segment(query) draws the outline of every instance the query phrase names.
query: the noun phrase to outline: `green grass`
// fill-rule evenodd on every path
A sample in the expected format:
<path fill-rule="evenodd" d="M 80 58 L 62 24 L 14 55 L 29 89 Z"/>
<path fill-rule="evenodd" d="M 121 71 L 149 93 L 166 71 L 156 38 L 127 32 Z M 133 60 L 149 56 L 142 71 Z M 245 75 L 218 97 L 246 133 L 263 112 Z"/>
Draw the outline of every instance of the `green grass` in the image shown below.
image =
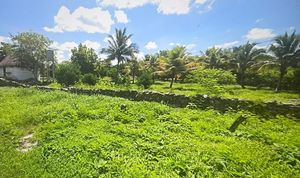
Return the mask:
<path fill-rule="evenodd" d="M 283 103 L 288 104 L 293 104 L 300 105 L 300 93 L 298 92 L 285 91 L 279 92 L 275 92 L 274 90 L 266 88 L 258 89 L 254 87 L 250 87 L 248 86 L 244 89 L 237 85 L 228 85 L 224 86 L 220 93 L 213 93 L 210 88 L 204 87 L 198 84 L 188 83 L 174 83 L 172 91 L 169 87 L 169 82 L 156 81 L 154 85 L 151 86 L 148 90 L 156 91 L 164 93 L 173 93 L 186 95 L 207 94 L 213 96 L 219 96 L 227 98 L 233 98 L 244 99 L 259 102 L 274 102 L 274 101 Z M 143 88 L 133 84 L 129 86 L 118 85 L 108 82 L 98 82 L 95 86 L 91 86 L 85 85 L 81 83 L 76 84 L 75 87 L 98 89 L 106 89 L 127 90 L 135 90 L 142 91 Z M 49 86 L 56 87 L 60 87 L 60 84 L 54 83 Z"/>
<path fill-rule="evenodd" d="M 77 95 L 61 92 L 43 92 L 32 89 L 7 88 L 0 88 L 1 105 L 0 110 L 0 177 L 299 177 L 300 171 L 300 124 L 290 119 L 280 116 L 276 118 L 259 118 L 254 115 L 250 116 L 245 123 L 241 125 L 235 133 L 231 133 L 226 130 L 238 116 L 245 112 L 229 112 L 221 114 L 214 110 L 196 110 L 173 108 L 161 104 L 148 102 L 134 102 L 123 99 L 100 96 L 91 96 Z M 39 143 L 37 147 L 26 153 L 16 151 L 20 137 L 32 132 Z M 121 110 L 120 105 L 127 105 L 127 110 Z"/>

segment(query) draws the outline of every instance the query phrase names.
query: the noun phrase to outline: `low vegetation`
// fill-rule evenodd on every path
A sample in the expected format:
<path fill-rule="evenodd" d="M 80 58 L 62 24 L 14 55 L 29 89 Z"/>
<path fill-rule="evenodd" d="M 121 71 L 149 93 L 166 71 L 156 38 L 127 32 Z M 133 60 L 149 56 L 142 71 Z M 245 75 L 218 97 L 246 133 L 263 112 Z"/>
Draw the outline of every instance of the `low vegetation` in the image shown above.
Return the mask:
<path fill-rule="evenodd" d="M 208 110 L 195 109 L 196 105 L 187 101 L 187 108 L 174 108 L 158 103 L 130 101 L 124 99 L 99 96 L 87 96 L 71 94 L 56 91 L 50 92 L 43 92 L 32 89 L 23 89 L 0 87 L 0 177 L 292 177 L 300 177 L 300 125 L 290 116 L 269 116 L 255 115 L 246 111 L 235 111 L 231 108 L 224 113 L 212 109 Z M 278 36 L 264 49 L 258 47 L 256 43 L 247 43 L 227 49 L 210 48 L 198 55 L 189 53 L 187 46 L 180 46 L 145 55 L 143 59 L 138 59 L 139 50 L 136 44 L 131 41 L 132 34 L 127 34 L 126 29 L 115 29 L 115 34 L 108 36 L 108 46 L 98 52 L 82 44 L 72 50 L 70 60 L 57 64 L 53 59 L 48 60 L 47 53 L 52 41 L 42 35 L 32 32 L 26 32 L 11 36 L 12 43 L 0 43 L 0 62 L 6 55 L 12 55 L 20 60 L 20 66 L 32 71 L 35 79 L 29 84 L 37 84 L 38 74 L 47 74 L 47 83 L 53 87 L 74 87 L 126 90 L 147 90 L 188 95 L 214 96 L 243 99 L 261 102 L 279 102 L 300 105 L 300 37 L 294 32 Z M 50 80 L 49 67 L 56 68 L 54 78 Z M 231 106 L 238 105 L 236 100 L 229 100 L 234 102 Z M 175 95 L 168 95 L 173 102 Z M 259 114 L 260 110 L 255 107 L 255 113 Z M 249 102 L 244 102 L 246 110 Z M 137 92 L 128 92 L 138 96 Z M 186 97 L 179 95 L 179 100 Z M 208 106 L 213 102 L 207 102 Z"/>
<path fill-rule="evenodd" d="M 294 177 L 298 177 L 300 173 L 299 149 L 300 145 L 300 127 L 299 123 L 282 116 L 276 118 L 262 118 L 242 111 L 238 112 L 227 112 L 222 114 L 214 110 L 197 110 L 173 108 L 157 103 L 128 101 L 124 99 L 99 96 L 91 96 L 77 95 L 60 92 L 42 92 L 32 89 L 5 88 L 0 88 L 1 105 L 0 110 L 0 177 L 140 177 Z M 33 134 L 31 141 L 39 143 L 29 151 L 25 153 L 17 151 L 20 139 L 29 134 Z M 227 130 L 235 120 L 242 115 L 246 115 L 247 119 L 233 134 Z"/>
<path fill-rule="evenodd" d="M 194 96 L 195 95 L 200 94 L 214 96 L 219 96 L 227 98 L 233 98 L 242 99 L 260 102 L 279 102 L 287 104 L 291 104 L 300 105 L 300 93 L 291 91 L 282 91 L 279 93 L 271 89 L 267 88 L 262 88 L 258 89 L 255 87 L 248 87 L 244 89 L 237 85 L 230 85 L 220 86 L 218 85 L 213 88 L 211 88 L 197 84 L 185 83 L 175 83 L 172 89 L 169 88 L 169 82 L 157 81 L 147 89 L 147 90 L 165 93 L 171 93 Z M 121 85 L 117 85 L 112 82 L 106 78 L 97 83 L 95 86 L 87 85 L 82 83 L 78 83 L 73 86 L 80 88 L 99 89 L 131 90 L 135 90 L 142 91 L 146 89 L 137 85 L 131 85 L 127 86 Z M 49 86 L 57 88 L 62 87 L 59 83 L 51 83 Z"/>

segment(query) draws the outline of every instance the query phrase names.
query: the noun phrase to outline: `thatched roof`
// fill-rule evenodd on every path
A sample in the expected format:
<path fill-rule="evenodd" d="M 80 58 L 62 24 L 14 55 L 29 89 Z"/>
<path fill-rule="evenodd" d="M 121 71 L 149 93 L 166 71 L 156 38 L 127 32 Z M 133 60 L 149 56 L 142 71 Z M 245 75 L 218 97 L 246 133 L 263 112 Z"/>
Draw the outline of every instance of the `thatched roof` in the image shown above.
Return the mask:
<path fill-rule="evenodd" d="M 0 63 L 0 67 L 13 67 L 20 66 L 20 62 L 18 61 L 19 60 L 10 55 L 6 56 Z"/>

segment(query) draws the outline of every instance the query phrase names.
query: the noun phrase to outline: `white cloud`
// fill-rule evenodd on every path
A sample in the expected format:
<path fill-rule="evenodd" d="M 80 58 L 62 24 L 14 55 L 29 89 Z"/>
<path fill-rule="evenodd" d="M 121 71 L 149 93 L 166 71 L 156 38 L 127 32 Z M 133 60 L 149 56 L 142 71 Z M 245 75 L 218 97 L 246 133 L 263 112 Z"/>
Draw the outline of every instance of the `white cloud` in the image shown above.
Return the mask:
<path fill-rule="evenodd" d="M 115 11 L 115 15 L 114 16 L 116 19 L 118 23 L 125 23 L 125 24 L 129 22 L 127 15 L 124 11 L 120 10 L 116 10 L 118 11 Z"/>
<path fill-rule="evenodd" d="M 269 45 L 255 45 L 254 48 L 259 49 L 268 49 Z"/>
<path fill-rule="evenodd" d="M 55 25 L 53 28 L 45 27 L 44 28 L 45 31 L 50 32 L 60 32 L 69 31 L 67 32 L 81 31 L 89 33 L 107 33 L 110 31 L 111 27 L 114 23 L 114 22 L 111 17 L 111 15 L 108 10 L 103 10 L 99 7 L 93 8 L 87 8 L 81 7 L 77 8 L 72 14 L 70 11 L 67 7 L 63 6 L 59 9 L 59 10 L 56 16 L 54 17 Z"/>
<path fill-rule="evenodd" d="M 157 11 L 160 12 L 162 12 L 164 14 L 185 14 L 189 13 L 190 9 L 190 0 L 172 0 L 172 2 L 171 2 L 168 0 L 155 0 L 154 3 L 158 5 Z"/>
<path fill-rule="evenodd" d="M 66 60 L 69 60 L 71 56 L 71 50 L 76 47 L 80 44 L 73 41 L 61 43 L 59 43 L 55 41 L 50 47 L 54 49 L 55 51 L 56 58 L 57 58 L 59 63 Z M 97 51 L 100 49 L 101 45 L 100 43 L 88 40 L 85 41 L 81 43 L 85 45 L 89 48 L 93 48 L 96 52 Z"/>
<path fill-rule="evenodd" d="M 0 36 L 0 42 L 9 43 L 11 42 L 11 38 L 9 37 L 4 36 Z"/>
<path fill-rule="evenodd" d="M 145 57 L 144 53 L 140 52 L 141 53 L 135 53 L 134 56 L 138 59 L 136 60 L 140 61 L 145 59 Z"/>
<path fill-rule="evenodd" d="M 272 38 L 276 36 L 276 34 L 274 34 L 272 29 L 264 28 L 254 28 L 250 30 L 246 36 L 247 39 L 250 40 L 259 40 L 268 39 Z"/>
<path fill-rule="evenodd" d="M 78 46 L 79 45 L 75 42 L 69 42 L 61 43 L 61 44 L 55 41 L 54 43 L 49 47 L 54 48 L 56 57 L 59 63 L 66 60 L 70 59 L 71 55 L 71 49 L 72 49 Z"/>
<path fill-rule="evenodd" d="M 133 43 L 131 39 L 128 39 L 127 41 L 127 45 L 131 45 Z"/>
<path fill-rule="evenodd" d="M 255 22 L 258 23 L 262 22 L 264 19 L 260 18 L 258 20 L 257 18 Z"/>
<path fill-rule="evenodd" d="M 176 46 L 174 45 L 178 46 L 181 46 L 181 43 L 176 43 L 172 42 L 168 44 L 171 46 Z"/>
<path fill-rule="evenodd" d="M 100 51 L 101 45 L 101 44 L 97 42 L 88 40 L 87 40 L 82 43 L 88 47 L 88 48 L 92 48 L 97 52 L 99 49 Z"/>
<path fill-rule="evenodd" d="M 293 26 L 291 26 L 287 29 L 290 31 L 293 31 L 297 29 Z"/>
<path fill-rule="evenodd" d="M 232 47 L 240 43 L 239 41 L 231 41 L 233 42 L 228 42 L 223 44 L 215 45 L 212 47 L 219 48 L 223 48 L 224 49 Z M 210 46 L 209 48 L 211 48 Z"/>
<path fill-rule="evenodd" d="M 103 40 L 103 42 L 108 43 L 108 42 L 110 38 L 109 37 L 105 37 Z"/>
<path fill-rule="evenodd" d="M 194 0 L 96 0 L 100 6 L 106 7 L 109 6 L 113 6 L 119 9 L 124 9 L 128 8 L 129 9 L 143 6 L 147 4 L 157 5 L 157 10 L 159 13 L 168 14 L 178 14 L 178 15 L 182 14 L 186 14 L 190 12 L 192 2 L 194 2 Z M 207 1 L 201 0 L 197 0 L 195 3 L 202 5 Z"/>
<path fill-rule="evenodd" d="M 114 6 L 119 9 L 132 8 L 140 7 L 152 1 L 150 0 L 96 0 L 99 5 L 104 6 Z"/>
<path fill-rule="evenodd" d="M 207 2 L 207 0 L 196 0 L 195 3 L 199 4 L 203 4 Z"/>
<path fill-rule="evenodd" d="M 145 48 L 149 50 L 156 49 L 158 47 L 156 43 L 152 41 L 148 42 L 145 46 Z"/>
<path fill-rule="evenodd" d="M 190 50 L 191 49 L 195 48 L 196 46 L 196 44 L 188 44 L 183 46 L 187 47 L 186 48 Z"/>
<path fill-rule="evenodd" d="M 215 0 L 196 0 L 196 4 L 200 4 L 201 6 L 200 5 L 200 10 L 199 12 L 200 14 L 208 12 L 212 10 L 213 9 L 213 5 L 215 2 Z"/>

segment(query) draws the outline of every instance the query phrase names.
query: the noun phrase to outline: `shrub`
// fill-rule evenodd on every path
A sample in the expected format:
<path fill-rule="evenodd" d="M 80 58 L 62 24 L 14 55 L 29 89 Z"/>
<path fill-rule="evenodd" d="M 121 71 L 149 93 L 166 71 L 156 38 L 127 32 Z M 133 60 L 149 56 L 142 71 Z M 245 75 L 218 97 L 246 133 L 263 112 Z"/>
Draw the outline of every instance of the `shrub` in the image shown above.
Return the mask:
<path fill-rule="evenodd" d="M 276 85 L 279 77 L 279 73 L 277 68 L 272 68 L 274 69 L 270 69 L 257 72 L 252 72 L 246 73 L 245 82 L 246 85 L 253 86 L 260 88 L 261 87 L 265 87 L 276 88 Z M 283 77 L 282 84 L 281 88 L 285 90 L 296 90 L 300 91 L 300 69 L 294 68 L 288 68 L 287 74 Z"/>
<path fill-rule="evenodd" d="M 73 85 L 77 82 L 79 81 L 80 77 L 80 71 L 78 66 L 68 62 L 64 63 L 63 63 L 57 66 L 59 67 L 56 69 L 55 76 L 58 83 L 64 86 L 68 86 Z"/>
<path fill-rule="evenodd" d="M 223 70 L 217 69 L 209 69 L 199 68 L 195 70 L 190 72 L 187 77 L 186 81 L 192 83 L 199 83 L 203 88 L 204 86 L 207 90 L 207 94 L 214 94 L 218 95 L 225 92 L 223 85 L 228 84 L 236 84 L 236 77 L 231 72 Z"/>
<path fill-rule="evenodd" d="M 193 83 L 199 83 L 204 84 L 210 81 L 214 81 L 216 83 L 221 85 L 232 84 L 236 84 L 236 77 L 231 72 L 219 69 L 209 69 L 199 68 L 189 73 L 187 77 L 187 81 Z"/>
<path fill-rule="evenodd" d="M 150 87 L 153 83 L 153 78 L 150 72 L 143 72 L 141 76 L 139 77 L 138 77 L 137 81 L 138 79 L 137 84 L 140 86 L 142 86 L 146 89 Z"/>
<path fill-rule="evenodd" d="M 131 82 L 130 77 L 127 75 L 123 75 L 125 76 L 120 76 L 116 78 L 113 80 L 115 83 L 115 84 L 129 86 Z"/>
<path fill-rule="evenodd" d="M 83 75 L 82 79 L 82 83 L 90 85 L 95 85 L 97 82 L 97 77 L 93 74 L 90 73 L 88 74 Z"/>

